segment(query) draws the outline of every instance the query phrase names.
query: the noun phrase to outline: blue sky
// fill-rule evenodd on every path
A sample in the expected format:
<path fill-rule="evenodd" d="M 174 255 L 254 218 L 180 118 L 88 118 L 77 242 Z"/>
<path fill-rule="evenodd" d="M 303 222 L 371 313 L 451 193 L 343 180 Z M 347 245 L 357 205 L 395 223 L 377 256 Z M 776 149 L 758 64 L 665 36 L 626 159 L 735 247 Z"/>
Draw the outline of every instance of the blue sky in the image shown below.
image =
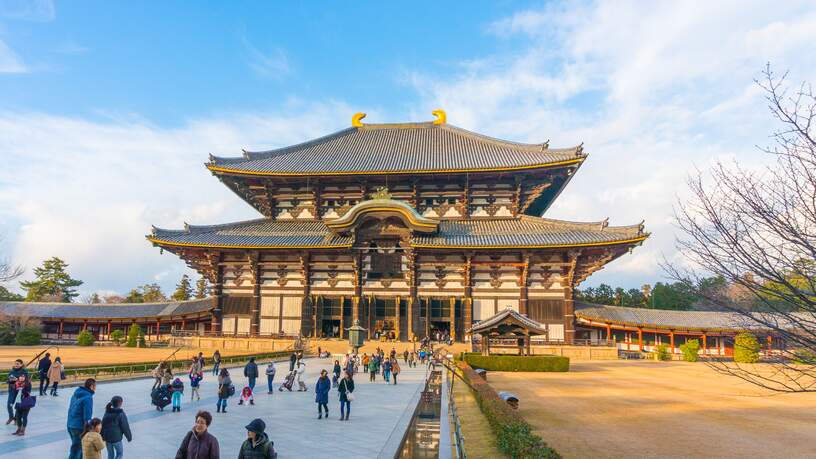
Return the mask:
<path fill-rule="evenodd" d="M 610 218 L 610 224 L 645 223 L 653 235 L 646 244 L 591 277 L 586 286 L 605 282 L 632 288 L 661 279 L 660 258 L 675 260 L 672 205 L 684 196 L 686 174 L 717 159 L 736 160 L 753 168 L 769 161 L 755 147 L 768 144 L 773 125 L 754 80 L 768 61 L 779 71 L 790 70 L 791 82 L 816 81 L 816 9 L 812 2 L 577 2 L 357 3 L 187 2 L 68 2 L 0 0 L 0 163 L 6 168 L 0 176 L 0 255 L 30 269 L 52 254 L 66 258 L 74 275 L 86 281 L 83 292 L 122 292 L 145 282 L 159 282 L 169 291 L 186 268 L 174 255 L 160 254 L 143 239 L 152 224 L 164 227 L 225 222 L 258 215 L 203 169 L 208 154 L 235 155 L 241 150 L 280 147 L 347 127 L 353 112 L 365 111 L 369 122 L 428 120 L 432 109 L 446 109 L 451 124 L 506 139 L 572 146 L 582 142 L 590 157 L 547 216 L 588 222 Z"/>

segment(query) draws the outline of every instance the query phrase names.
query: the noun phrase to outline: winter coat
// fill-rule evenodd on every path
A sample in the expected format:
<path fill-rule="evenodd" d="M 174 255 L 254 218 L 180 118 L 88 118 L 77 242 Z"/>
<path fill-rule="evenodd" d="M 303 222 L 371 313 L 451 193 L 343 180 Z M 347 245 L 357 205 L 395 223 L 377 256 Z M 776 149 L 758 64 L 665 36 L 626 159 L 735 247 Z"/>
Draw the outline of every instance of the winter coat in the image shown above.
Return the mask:
<path fill-rule="evenodd" d="M 67 428 L 76 429 L 82 430 L 86 422 L 92 418 L 93 402 L 93 398 L 94 392 L 80 385 L 75 391 L 71 398 L 68 411 L 67 422 Z"/>
<path fill-rule="evenodd" d="M 52 382 L 59 382 L 61 379 L 61 375 L 64 368 L 63 363 L 55 361 L 51 364 L 47 375 L 48 379 Z"/>
<path fill-rule="evenodd" d="M 328 394 L 331 387 L 331 383 L 328 377 L 319 377 L 315 386 L 316 403 L 328 404 Z"/>
<path fill-rule="evenodd" d="M 48 371 L 49 369 L 52 364 L 51 359 L 47 357 L 39 361 L 38 368 L 38 374 L 39 374 L 41 378 L 46 377 L 47 377 Z"/>
<path fill-rule="evenodd" d="M 169 385 L 173 377 L 172 372 L 168 369 L 166 369 L 162 376 L 162 385 Z"/>
<path fill-rule="evenodd" d="M 353 379 L 345 378 L 340 381 L 338 388 L 338 391 L 340 395 L 340 401 L 348 401 L 347 393 L 352 393 L 354 390 L 354 384 Z"/>
<path fill-rule="evenodd" d="M 332 372 L 336 377 L 339 377 L 341 373 L 341 368 L 339 364 L 335 364 Z"/>
<path fill-rule="evenodd" d="M 383 365 L 383 368 L 385 372 L 390 372 L 392 365 L 390 361 L 391 360 L 386 360 Z"/>
<path fill-rule="evenodd" d="M 194 388 L 198 388 L 203 377 L 201 374 L 192 374 L 194 375 L 190 375 L 190 387 Z"/>
<path fill-rule="evenodd" d="M 368 365 L 369 371 L 372 372 L 376 372 L 377 368 L 377 364 L 376 359 L 371 359 Z"/>
<path fill-rule="evenodd" d="M 82 449 L 82 455 L 83 459 L 102 459 L 102 451 L 104 451 L 106 447 L 105 443 L 101 435 L 94 431 L 90 431 L 83 436 L 81 441 Z"/>
<path fill-rule="evenodd" d="M 173 381 L 172 385 L 171 386 L 172 392 L 179 392 L 183 393 L 184 389 L 184 387 L 183 382 L 179 381 Z"/>
<path fill-rule="evenodd" d="M 127 417 L 122 408 L 111 408 L 106 410 L 102 420 L 102 427 L 101 434 L 106 443 L 116 443 L 122 441 L 123 435 L 130 443 L 132 436 Z"/>
<path fill-rule="evenodd" d="M 191 429 L 184 438 L 176 454 L 175 459 L 219 459 L 220 455 L 218 441 L 214 436 L 207 432 L 200 436 L 195 434 Z"/>
<path fill-rule="evenodd" d="M 227 376 L 223 378 L 219 376 L 219 389 L 218 394 L 220 398 L 229 398 L 229 388 L 232 384 L 231 377 Z"/>
<path fill-rule="evenodd" d="M 392 367 L 391 370 L 394 375 L 398 375 L 400 373 L 401 369 L 399 365 L 396 361 L 396 360 L 392 363 Z"/>
<path fill-rule="evenodd" d="M 220 363 L 221 361 L 221 356 L 219 352 L 217 350 L 213 355 L 213 359 L 214 363 Z"/>
<path fill-rule="evenodd" d="M 8 375 L 8 381 L 9 391 L 15 390 L 16 379 L 20 377 L 21 375 L 25 375 L 27 380 L 30 380 L 29 374 L 25 368 L 20 368 L 16 369 L 11 369 Z"/>
<path fill-rule="evenodd" d="M 252 362 L 248 362 L 244 368 L 244 376 L 248 378 L 257 378 L 259 373 L 258 372 L 257 364 L 256 363 L 251 361 Z"/>
<path fill-rule="evenodd" d="M 268 376 L 270 376 L 274 377 L 276 373 L 276 368 L 274 364 L 275 363 L 270 363 L 265 370 L 265 374 Z"/>
<path fill-rule="evenodd" d="M 259 436 L 255 442 L 247 438 L 243 443 L 239 452 L 238 459 L 272 459 L 276 457 L 273 445 L 274 444 L 265 433 Z"/>

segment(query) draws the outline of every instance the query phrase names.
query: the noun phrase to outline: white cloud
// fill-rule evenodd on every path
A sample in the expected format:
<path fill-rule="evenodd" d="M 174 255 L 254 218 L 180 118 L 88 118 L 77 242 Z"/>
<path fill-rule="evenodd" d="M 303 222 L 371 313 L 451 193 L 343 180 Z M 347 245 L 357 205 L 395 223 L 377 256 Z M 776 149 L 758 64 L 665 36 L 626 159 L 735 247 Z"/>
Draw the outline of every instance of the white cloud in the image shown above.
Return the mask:
<path fill-rule="evenodd" d="M 0 73 L 26 73 L 28 70 L 21 60 L 7 44 L 0 39 Z"/>
<path fill-rule="evenodd" d="M 10 19 L 46 22 L 54 20 L 56 12 L 53 0 L 0 0 L 0 17 Z"/>
<path fill-rule="evenodd" d="M 288 57 L 286 53 L 282 48 L 276 47 L 267 52 L 262 51 L 255 46 L 243 35 L 241 39 L 248 55 L 248 65 L 256 75 L 266 78 L 278 79 L 283 77 L 290 73 L 291 69 Z"/>
<path fill-rule="evenodd" d="M 512 54 L 478 56 L 475 61 L 462 62 L 458 73 L 442 77 L 416 71 L 406 80 L 424 96 L 417 112 L 439 107 L 446 109 L 451 123 L 500 137 L 537 142 L 549 139 L 552 146 L 570 146 L 583 142 L 590 157 L 549 212 L 552 217 L 594 221 L 609 216 L 611 224 L 631 224 L 644 219 L 653 236 L 642 246 L 589 279 L 589 283 L 610 282 L 633 286 L 661 277 L 657 265 L 662 253 L 672 257 L 675 229 L 672 224 L 672 206 L 685 191 L 685 176 L 696 165 L 704 168 L 713 158 L 732 157 L 751 164 L 766 159 L 753 146 L 766 144 L 773 126 L 760 91 L 751 83 L 768 60 L 780 70 L 790 69 L 797 80 L 816 82 L 816 10 L 810 2 L 782 2 L 652 2 L 645 9 L 642 2 L 613 2 L 554 4 L 539 10 L 522 11 L 488 25 L 486 31 L 517 46 Z"/>
<path fill-rule="evenodd" d="M 226 115 L 221 118 L 198 119 L 174 129 L 164 129 L 140 120 L 120 119 L 100 122 L 35 113 L 0 113 L 0 162 L 7 172 L 0 179 L 0 223 L 0 229 L 7 237 L 3 244 L 11 246 L 11 259 L 29 268 L 25 277 L 30 278 L 32 269 L 50 256 L 60 256 L 70 264 L 70 273 L 86 282 L 82 292 L 113 290 L 122 293 L 139 284 L 158 280 L 168 291 L 188 268 L 173 254 L 160 255 L 144 238 L 152 225 L 178 229 L 186 221 L 193 224 L 209 224 L 259 217 L 258 213 L 230 191 L 206 170 L 203 164 L 210 153 L 226 156 L 240 155 L 241 148 L 262 146 L 266 148 L 298 142 L 333 130 L 345 124 L 353 110 L 340 103 L 314 105 L 293 101 L 274 111 L 252 115 Z"/>

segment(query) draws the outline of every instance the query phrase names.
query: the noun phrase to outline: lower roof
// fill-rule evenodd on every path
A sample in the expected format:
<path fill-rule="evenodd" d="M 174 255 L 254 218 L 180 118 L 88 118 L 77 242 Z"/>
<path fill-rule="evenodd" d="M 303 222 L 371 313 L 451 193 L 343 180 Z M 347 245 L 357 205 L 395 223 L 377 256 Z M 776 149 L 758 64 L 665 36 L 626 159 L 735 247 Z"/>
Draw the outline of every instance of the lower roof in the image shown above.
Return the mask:
<path fill-rule="evenodd" d="M 191 315 L 209 311 L 214 307 L 213 298 L 196 299 L 196 300 L 153 303 L 103 304 L 53 303 L 29 302 L 0 302 L 0 314 L 8 316 L 26 315 L 32 317 L 43 319 L 102 319 L 106 320 L 129 319 L 136 319 L 150 317 L 175 317 Z"/>
<path fill-rule="evenodd" d="M 562 221 L 522 215 L 518 217 L 485 219 L 445 220 L 441 221 L 436 232 L 425 234 L 414 233 L 411 242 L 414 247 L 425 248 L 540 248 L 605 245 L 641 242 L 648 237 L 641 224 L 637 225 L 616 227 L 607 226 L 606 221 L 587 223 Z M 352 247 L 353 236 L 336 234 L 322 221 L 276 220 L 265 218 L 228 224 L 205 226 L 187 226 L 182 230 L 167 230 L 154 227 L 147 239 L 159 246 L 255 249 L 342 248 Z"/>

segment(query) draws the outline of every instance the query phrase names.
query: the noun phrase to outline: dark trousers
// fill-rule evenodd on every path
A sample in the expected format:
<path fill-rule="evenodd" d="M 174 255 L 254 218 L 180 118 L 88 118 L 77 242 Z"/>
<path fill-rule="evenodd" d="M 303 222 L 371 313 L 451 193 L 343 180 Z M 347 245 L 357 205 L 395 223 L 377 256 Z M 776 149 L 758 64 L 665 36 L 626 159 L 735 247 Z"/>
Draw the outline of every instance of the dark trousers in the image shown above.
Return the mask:
<path fill-rule="evenodd" d="M 18 394 L 18 390 L 12 386 L 10 386 L 7 399 L 7 404 L 8 418 L 13 420 L 14 416 L 14 406 L 16 398 Z"/>
<path fill-rule="evenodd" d="M 219 370 L 220 366 L 220 362 L 214 362 L 213 371 L 213 375 L 218 375 Z"/>
<path fill-rule="evenodd" d="M 329 413 L 328 411 L 328 408 L 327 403 L 318 403 L 318 411 L 321 415 L 324 410 L 327 417 Z"/>
<path fill-rule="evenodd" d="M 254 377 L 248 377 L 248 385 L 253 392 L 254 392 L 254 388 L 256 383 L 256 378 Z"/>
<path fill-rule="evenodd" d="M 28 408 L 24 409 L 20 408 L 22 409 L 17 409 L 15 416 L 16 425 L 19 427 L 27 427 L 27 419 L 30 409 Z"/>
<path fill-rule="evenodd" d="M 50 379 L 48 378 L 46 374 L 40 374 L 40 378 L 39 391 L 40 395 L 45 395 L 50 383 Z"/>
<path fill-rule="evenodd" d="M 346 417 L 347 419 L 350 414 L 350 402 L 346 400 L 340 400 L 341 419 L 342 418 Z"/>
<path fill-rule="evenodd" d="M 271 393 L 273 390 L 273 383 L 274 375 L 267 375 L 268 391 L 269 392 Z"/>
<path fill-rule="evenodd" d="M 51 386 L 51 395 L 57 395 L 57 390 L 59 382 L 57 381 L 55 381 Z"/>
<path fill-rule="evenodd" d="M 68 459 L 82 459 L 82 452 L 81 437 L 83 430 L 81 429 L 68 428 L 68 432 L 71 440 L 71 445 L 70 447 Z"/>
<path fill-rule="evenodd" d="M 371 371 L 373 372 L 370 372 L 370 381 L 375 381 L 375 374 L 376 376 L 375 372 Z"/>
<path fill-rule="evenodd" d="M 393 373 L 392 375 L 393 379 L 393 384 L 396 385 L 397 383 L 397 375 L 398 375 L 397 373 Z"/>

